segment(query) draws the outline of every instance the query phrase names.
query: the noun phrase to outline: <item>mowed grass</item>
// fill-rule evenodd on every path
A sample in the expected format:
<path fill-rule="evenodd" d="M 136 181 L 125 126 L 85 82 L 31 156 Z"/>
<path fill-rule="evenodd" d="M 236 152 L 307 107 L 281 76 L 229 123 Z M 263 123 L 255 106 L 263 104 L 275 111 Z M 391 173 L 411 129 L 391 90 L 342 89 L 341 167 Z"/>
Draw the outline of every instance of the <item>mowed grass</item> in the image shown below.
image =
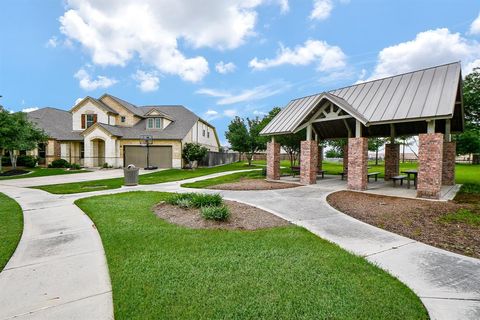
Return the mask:
<path fill-rule="evenodd" d="M 22 210 L 18 203 L 2 193 L 0 193 L 0 272 L 4 268 L 11 256 L 14 252 L 20 239 L 23 229 L 23 215 Z"/>
<path fill-rule="evenodd" d="M 153 184 L 183 180 L 221 172 L 236 170 L 250 170 L 260 167 L 250 167 L 241 162 L 209 168 L 199 168 L 194 170 L 186 169 L 170 169 L 142 175 L 139 176 L 139 184 Z M 34 187 L 54 194 L 68 194 L 120 188 L 124 182 L 124 178 L 113 178 L 111 179 L 107 179 L 91 181 L 80 182 L 42 186 Z"/>
<path fill-rule="evenodd" d="M 70 174 L 90 172 L 91 171 L 85 170 L 68 170 L 61 168 L 49 168 L 37 167 L 35 168 L 26 168 L 23 170 L 32 171 L 29 173 L 24 175 L 12 176 L 0 176 L 0 180 L 18 179 L 27 178 L 58 175 Z M 4 172 L 11 169 L 9 168 L 5 168 L 4 166 L 3 171 Z"/>
<path fill-rule="evenodd" d="M 106 253 L 113 289 L 115 319 L 428 319 L 427 312 L 413 292 L 393 277 L 359 257 L 353 255 L 299 227 L 293 226 L 253 231 L 195 230 L 169 224 L 155 216 L 151 210 L 154 205 L 167 197 L 168 193 L 146 192 L 131 192 L 113 195 L 93 197 L 77 200 L 76 204 L 90 216 L 99 230 Z"/>

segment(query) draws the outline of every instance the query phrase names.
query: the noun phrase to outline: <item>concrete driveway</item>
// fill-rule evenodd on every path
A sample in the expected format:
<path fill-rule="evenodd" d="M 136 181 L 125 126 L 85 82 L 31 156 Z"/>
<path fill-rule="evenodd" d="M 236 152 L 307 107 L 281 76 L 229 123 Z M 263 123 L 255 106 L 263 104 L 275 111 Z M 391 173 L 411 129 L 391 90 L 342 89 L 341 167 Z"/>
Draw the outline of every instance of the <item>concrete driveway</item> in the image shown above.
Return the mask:
<path fill-rule="evenodd" d="M 113 317 L 113 308 L 111 304 L 111 289 L 103 250 L 99 236 L 91 221 L 72 203 L 77 199 L 94 195 L 117 193 L 136 190 L 178 192 L 219 192 L 210 190 L 187 189 L 180 187 L 182 183 L 211 178 L 232 173 L 225 172 L 183 181 L 67 195 L 52 195 L 42 191 L 10 186 L 0 186 L 0 191 L 14 198 L 23 206 L 25 218 L 25 229 L 19 247 L 0 277 L 0 291 L 0 319 L 8 319 L 16 314 L 29 319 L 63 318 L 94 319 L 108 319 Z M 412 289 L 422 300 L 432 319 L 480 319 L 480 260 L 467 257 L 436 248 L 389 232 L 358 221 L 330 207 L 326 202 L 326 196 L 334 190 L 315 185 L 290 189 L 267 191 L 221 191 L 224 198 L 257 206 L 305 228 L 317 235 L 338 245 L 346 250 L 365 258 L 398 278 Z M 80 259 L 74 263 L 69 259 Z M 46 240 L 37 244 L 38 239 Z"/>

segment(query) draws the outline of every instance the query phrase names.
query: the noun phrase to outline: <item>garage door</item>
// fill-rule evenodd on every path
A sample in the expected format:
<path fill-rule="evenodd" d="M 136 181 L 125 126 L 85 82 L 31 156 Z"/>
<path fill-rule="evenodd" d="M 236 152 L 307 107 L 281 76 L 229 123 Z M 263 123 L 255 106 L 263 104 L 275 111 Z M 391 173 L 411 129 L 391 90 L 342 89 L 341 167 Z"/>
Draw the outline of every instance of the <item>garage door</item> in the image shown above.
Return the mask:
<path fill-rule="evenodd" d="M 160 168 L 172 168 L 172 146 L 149 146 L 149 164 L 152 166 L 156 166 Z M 146 146 L 124 146 L 124 166 L 131 164 L 133 164 L 138 167 L 143 168 L 147 166 L 147 150 Z"/>

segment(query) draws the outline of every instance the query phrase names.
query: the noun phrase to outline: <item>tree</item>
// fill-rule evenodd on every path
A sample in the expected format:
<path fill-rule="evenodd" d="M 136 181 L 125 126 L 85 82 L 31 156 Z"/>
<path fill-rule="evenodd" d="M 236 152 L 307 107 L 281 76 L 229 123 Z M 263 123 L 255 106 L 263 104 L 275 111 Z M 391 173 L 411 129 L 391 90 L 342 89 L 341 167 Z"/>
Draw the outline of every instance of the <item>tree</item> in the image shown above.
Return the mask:
<path fill-rule="evenodd" d="M 461 155 L 472 154 L 474 155 L 472 162 L 474 164 L 479 164 L 479 159 L 478 154 L 480 154 L 480 131 L 472 128 L 467 130 L 461 134 L 457 135 L 455 139 L 457 144 L 457 154 Z"/>
<path fill-rule="evenodd" d="M 207 148 L 196 143 L 186 143 L 183 148 L 182 152 L 182 156 L 184 160 L 188 162 L 189 166 L 189 168 L 194 169 L 195 167 L 195 162 L 201 161 L 207 154 L 208 153 L 208 149 Z"/>
<path fill-rule="evenodd" d="M 337 139 L 327 140 L 326 143 L 330 148 L 334 150 L 339 157 L 344 157 L 344 148 L 347 144 L 348 143 L 348 139 L 344 138 L 340 138 L 342 139 Z"/>
<path fill-rule="evenodd" d="M 18 151 L 23 150 L 31 150 L 37 147 L 38 143 L 47 142 L 48 137 L 43 130 L 39 129 L 31 122 L 27 118 L 26 114 L 22 112 L 10 113 L 3 109 L 0 112 L 0 148 L 10 151 L 9 152 L 13 170 L 17 168 L 17 159 Z"/>
<path fill-rule="evenodd" d="M 368 150 L 371 151 L 375 151 L 375 165 L 378 165 L 378 152 L 380 148 L 384 145 L 387 140 L 388 139 L 382 138 L 371 138 L 369 139 L 368 140 Z"/>
<path fill-rule="evenodd" d="M 266 149 L 266 144 L 268 137 L 260 136 L 260 132 L 265 125 L 265 121 L 261 120 L 257 117 L 253 119 L 248 118 L 244 119 L 236 116 L 229 125 L 225 135 L 231 146 L 232 150 L 239 152 L 241 154 L 245 153 L 247 158 L 248 164 L 250 166 L 252 162 L 254 154 L 259 151 Z"/>

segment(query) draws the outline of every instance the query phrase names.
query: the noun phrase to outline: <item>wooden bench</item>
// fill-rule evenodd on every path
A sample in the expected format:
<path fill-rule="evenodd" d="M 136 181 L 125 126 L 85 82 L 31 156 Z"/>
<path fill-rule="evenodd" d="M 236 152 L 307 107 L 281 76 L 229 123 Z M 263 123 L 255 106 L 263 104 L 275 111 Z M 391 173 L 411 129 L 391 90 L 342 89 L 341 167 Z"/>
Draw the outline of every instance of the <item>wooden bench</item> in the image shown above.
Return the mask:
<path fill-rule="evenodd" d="M 379 176 L 380 172 L 370 172 L 372 173 L 368 173 L 367 176 L 368 182 L 370 181 L 370 177 L 373 176 L 375 177 L 375 181 L 378 181 L 378 174 Z"/>
<path fill-rule="evenodd" d="M 403 184 L 403 180 L 407 178 L 407 176 L 405 175 L 397 175 L 399 176 L 395 176 L 391 177 L 392 182 L 393 180 L 393 184 L 394 188 L 396 186 L 396 182 L 399 181 L 400 181 L 400 185 L 402 186 Z"/>
<path fill-rule="evenodd" d="M 300 174 L 300 166 L 293 166 L 292 165 L 291 170 L 293 176 L 294 178 L 296 174 Z M 324 170 L 317 169 L 317 175 L 321 175 L 322 177 L 323 180 L 326 171 Z"/>

